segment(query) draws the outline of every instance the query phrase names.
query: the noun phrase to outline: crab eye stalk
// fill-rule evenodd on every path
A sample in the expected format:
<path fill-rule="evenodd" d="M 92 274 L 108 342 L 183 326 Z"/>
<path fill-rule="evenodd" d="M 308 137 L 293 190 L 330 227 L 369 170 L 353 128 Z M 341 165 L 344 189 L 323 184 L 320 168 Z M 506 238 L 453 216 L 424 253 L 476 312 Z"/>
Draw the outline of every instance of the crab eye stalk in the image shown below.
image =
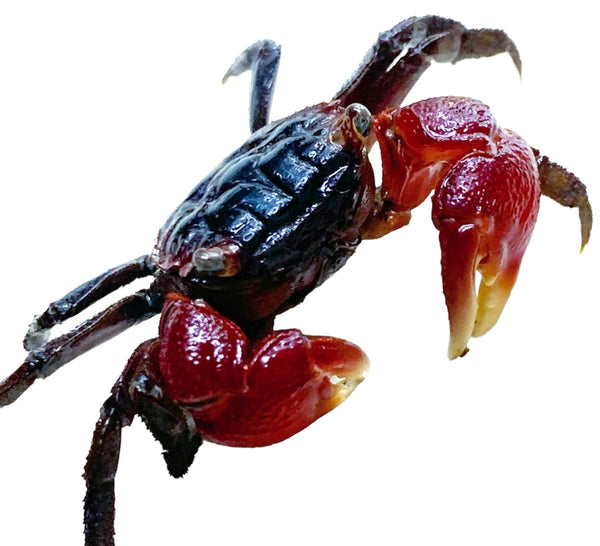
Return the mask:
<path fill-rule="evenodd" d="M 347 114 L 351 121 L 352 121 L 353 127 L 357 134 L 364 138 L 368 136 L 371 126 L 371 115 L 368 109 L 360 103 L 354 103 L 347 107 Z"/>
<path fill-rule="evenodd" d="M 371 115 L 368 109 L 360 103 L 353 103 L 341 111 L 333 126 L 330 137 L 332 141 L 356 152 L 364 151 L 367 138 L 371 128 Z"/>

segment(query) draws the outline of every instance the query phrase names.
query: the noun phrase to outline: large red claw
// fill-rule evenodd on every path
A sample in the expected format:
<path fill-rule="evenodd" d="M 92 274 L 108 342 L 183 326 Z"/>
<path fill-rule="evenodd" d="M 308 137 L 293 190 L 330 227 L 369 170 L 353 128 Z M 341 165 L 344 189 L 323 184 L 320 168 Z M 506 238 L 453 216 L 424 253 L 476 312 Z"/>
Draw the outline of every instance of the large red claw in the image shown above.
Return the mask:
<path fill-rule="evenodd" d="M 179 296 L 168 296 L 160 326 L 160 349 L 158 366 L 168 395 L 188 410 L 195 420 L 197 429 L 207 440 L 232 446 L 262 446 L 281 441 L 295 434 L 344 401 L 364 377 L 368 368 L 368 358 L 356 345 L 337 338 L 306 336 L 296 329 L 274 332 L 259 340 L 250 341 L 239 327 L 201 300 L 192 300 Z"/>
<path fill-rule="evenodd" d="M 483 335 L 497 322 L 516 280 L 522 259 L 533 230 L 538 213 L 540 192 L 537 168 L 532 151 L 520 137 L 510 132 L 498 131 L 493 154 L 478 152 L 468 155 L 452 167 L 436 190 L 433 199 L 433 220 L 440 233 L 442 256 L 442 275 L 450 322 L 451 337 L 448 352 L 449 358 L 455 358 L 465 353 L 469 337 Z M 481 274 L 479 293 L 475 295 L 475 271 Z"/>
<path fill-rule="evenodd" d="M 378 236 L 400 226 L 393 218 L 409 214 L 411 209 L 419 205 L 434 187 L 433 206 L 433 221 L 440 232 L 443 286 L 450 319 L 449 358 L 453 359 L 466 353 L 469 338 L 484 334 L 497 322 L 515 282 L 524 252 L 531 236 L 539 208 L 540 188 L 538 170 L 532 150 L 518 135 L 499 128 L 488 107 L 479 101 L 460 97 L 442 97 L 427 100 L 402 108 L 384 112 L 374 120 L 374 128 L 382 151 L 383 179 L 380 191 L 380 208 L 375 210 L 371 222 L 367 225 L 366 236 Z M 481 273 L 481 282 L 477 293 L 476 272 Z"/>

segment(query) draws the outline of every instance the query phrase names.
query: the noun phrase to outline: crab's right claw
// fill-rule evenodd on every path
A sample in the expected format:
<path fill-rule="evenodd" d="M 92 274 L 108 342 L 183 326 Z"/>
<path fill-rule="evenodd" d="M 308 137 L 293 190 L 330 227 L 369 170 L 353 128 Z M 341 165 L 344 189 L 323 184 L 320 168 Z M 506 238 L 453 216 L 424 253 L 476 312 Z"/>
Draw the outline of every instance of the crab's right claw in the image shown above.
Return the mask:
<path fill-rule="evenodd" d="M 448 355 L 451 360 L 467 353 L 467 342 L 473 336 L 483 335 L 497 322 L 516 280 L 522 258 L 534 227 L 539 206 L 540 188 L 537 166 L 532 151 L 522 139 L 513 133 L 500 130 L 495 143 L 496 153 L 474 153 L 457 162 L 448 172 L 434 194 L 433 220 L 440 233 L 443 286 L 450 322 L 450 338 Z M 475 279 L 477 271 L 482 275 L 478 294 Z"/>

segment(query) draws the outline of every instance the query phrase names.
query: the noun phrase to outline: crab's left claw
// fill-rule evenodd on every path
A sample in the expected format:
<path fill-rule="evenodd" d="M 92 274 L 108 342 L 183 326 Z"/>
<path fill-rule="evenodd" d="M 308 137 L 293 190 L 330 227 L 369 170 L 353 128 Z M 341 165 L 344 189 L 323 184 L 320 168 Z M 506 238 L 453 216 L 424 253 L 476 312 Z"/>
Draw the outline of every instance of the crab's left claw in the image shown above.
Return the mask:
<path fill-rule="evenodd" d="M 469 338 L 486 333 L 498 320 L 515 282 L 524 252 L 531 236 L 539 208 L 540 188 L 538 169 L 532 150 L 518 135 L 498 127 L 488 107 L 479 101 L 460 97 L 442 97 L 427 100 L 399 109 L 390 109 L 375 117 L 372 124 L 382 152 L 383 178 L 372 217 L 365 227 L 364 237 L 378 237 L 409 222 L 411 209 L 419 205 L 433 189 L 433 220 L 440 233 L 443 285 L 450 321 L 449 358 L 453 359 L 466 353 Z M 476 272 L 482 274 L 479 292 L 476 285 Z"/>
<path fill-rule="evenodd" d="M 465 354 L 470 337 L 483 335 L 497 322 L 516 280 L 522 259 L 537 217 L 540 193 L 537 169 L 532 152 L 522 139 L 511 133 L 500 131 L 496 144 L 496 154 L 478 152 L 468 155 L 453 166 L 434 193 L 433 220 L 440 233 L 443 284 L 450 321 L 450 338 L 448 356 L 452 359 Z M 482 275 L 477 295 L 475 280 L 477 270 Z"/>

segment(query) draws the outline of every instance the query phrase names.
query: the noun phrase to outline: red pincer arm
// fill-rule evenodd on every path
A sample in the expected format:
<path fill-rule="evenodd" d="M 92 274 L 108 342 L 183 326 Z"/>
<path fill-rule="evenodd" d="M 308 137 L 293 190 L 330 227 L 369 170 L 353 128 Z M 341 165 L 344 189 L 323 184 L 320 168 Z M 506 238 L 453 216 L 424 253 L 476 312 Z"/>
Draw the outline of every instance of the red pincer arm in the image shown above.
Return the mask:
<path fill-rule="evenodd" d="M 443 284 L 450 324 L 449 359 L 465 354 L 470 337 L 484 334 L 496 323 L 514 285 L 523 255 L 532 233 L 539 207 L 540 189 L 538 170 L 532 150 L 517 134 L 499 128 L 488 107 L 477 100 L 459 97 L 442 97 L 423 101 L 401 109 L 388 110 L 374 120 L 375 131 L 382 151 L 383 175 L 379 204 L 367 229 L 367 236 L 379 236 L 401 226 L 394 223 L 402 214 L 409 218 L 411 209 L 419 205 L 433 189 L 433 222 L 440 232 Z M 476 272 L 481 273 L 481 284 L 477 293 Z"/>
<path fill-rule="evenodd" d="M 328 337 L 306 336 L 298 330 L 275 331 L 260 339 L 250 340 L 236 324 L 216 311 L 204 301 L 169 295 L 159 328 L 160 342 L 158 368 L 166 395 L 187 411 L 194 420 L 196 428 L 206 440 L 232 446 L 252 447 L 267 445 L 284 440 L 303 429 L 345 400 L 365 376 L 368 366 L 368 358 L 357 346 L 344 340 Z"/>

